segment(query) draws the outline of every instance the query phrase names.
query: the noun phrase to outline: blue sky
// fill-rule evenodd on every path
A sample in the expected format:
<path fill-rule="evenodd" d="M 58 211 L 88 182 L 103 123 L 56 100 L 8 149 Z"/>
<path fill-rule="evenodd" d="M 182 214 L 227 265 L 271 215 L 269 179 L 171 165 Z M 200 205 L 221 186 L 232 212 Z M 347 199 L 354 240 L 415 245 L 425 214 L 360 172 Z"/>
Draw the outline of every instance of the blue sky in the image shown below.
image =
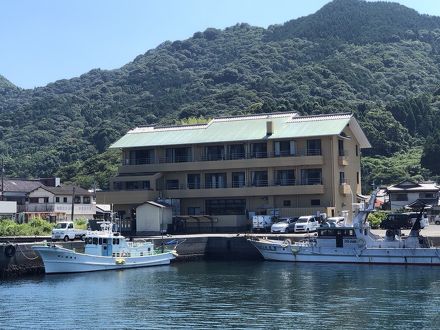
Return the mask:
<path fill-rule="evenodd" d="M 27 88 L 42 86 L 60 79 L 68 79 L 85 73 L 94 68 L 115 69 L 131 61 L 137 56 L 167 40 L 181 40 L 191 37 L 194 32 L 202 31 L 209 27 L 222 28 L 243 22 L 263 27 L 273 24 L 281 24 L 288 20 L 313 13 L 330 0 L 117 0 L 0 0 L 0 73 L 17 86 Z M 395 1 L 426 14 L 440 16 L 440 0 L 401 0 Z"/>

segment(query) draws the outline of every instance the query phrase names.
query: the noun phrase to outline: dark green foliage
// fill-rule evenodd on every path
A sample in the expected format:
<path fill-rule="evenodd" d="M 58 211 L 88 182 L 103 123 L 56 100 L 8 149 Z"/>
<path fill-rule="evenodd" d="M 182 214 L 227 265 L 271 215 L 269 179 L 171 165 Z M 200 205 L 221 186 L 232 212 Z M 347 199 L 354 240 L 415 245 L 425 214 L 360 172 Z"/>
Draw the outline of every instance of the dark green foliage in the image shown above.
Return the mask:
<path fill-rule="evenodd" d="M 265 36 L 271 40 L 277 40 L 290 39 L 294 37 L 304 38 L 312 40 L 319 40 L 323 39 L 334 42 L 339 41 L 361 44 L 376 42 L 396 42 L 402 39 L 415 39 L 420 36 L 423 30 L 432 30 L 440 27 L 440 18 L 424 15 L 420 15 L 414 10 L 396 3 L 382 2 L 369 2 L 358 0 L 334 0 L 312 15 L 287 22 L 286 24 L 279 26 L 270 26 Z"/>
<path fill-rule="evenodd" d="M 431 171 L 432 175 L 440 175 L 440 135 L 437 130 L 434 134 L 427 139 L 423 149 L 423 152 L 421 158 L 421 166 Z"/>
<path fill-rule="evenodd" d="M 0 220 L 0 236 L 33 236 L 50 235 L 52 231 L 54 225 L 45 220 L 41 218 L 32 218 L 28 223 L 20 224 L 13 220 Z"/>
<path fill-rule="evenodd" d="M 143 125 L 176 123 L 187 118 L 211 118 L 215 116 L 284 111 L 296 111 L 302 114 L 352 112 L 359 120 L 374 148 L 364 152 L 372 160 L 401 154 L 414 147 L 422 146 L 431 133 L 439 130 L 440 32 L 439 18 L 420 15 L 408 8 L 392 3 L 351 0 L 336 0 L 312 15 L 266 29 L 239 24 L 224 30 L 211 29 L 195 33 L 191 39 L 164 43 L 117 70 L 93 70 L 76 78 L 54 82 L 44 87 L 27 90 L 19 89 L 0 76 L 0 155 L 6 158 L 7 176 L 36 177 L 57 174 L 67 181 L 75 181 L 86 186 L 106 187 L 108 177 L 116 171 L 118 159 L 117 152 L 102 152 L 131 128 Z M 398 180 L 404 177 L 425 174 L 419 166 L 418 173 L 394 172 L 382 180 Z M 365 175 L 367 187 L 372 181 Z"/>

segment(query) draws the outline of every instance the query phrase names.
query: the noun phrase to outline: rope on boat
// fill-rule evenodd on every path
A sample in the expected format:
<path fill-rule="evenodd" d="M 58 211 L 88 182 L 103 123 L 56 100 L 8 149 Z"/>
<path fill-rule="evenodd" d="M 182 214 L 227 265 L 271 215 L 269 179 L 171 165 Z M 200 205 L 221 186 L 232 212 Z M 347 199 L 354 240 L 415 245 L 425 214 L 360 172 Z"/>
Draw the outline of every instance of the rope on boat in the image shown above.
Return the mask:
<path fill-rule="evenodd" d="M 29 257 L 25 254 L 21 248 L 21 247 L 18 243 L 17 246 L 19 251 L 23 256 L 24 257 L 28 260 L 34 260 L 40 257 L 39 256 L 39 255 L 32 250 L 32 253 L 36 256 L 34 257 Z"/>

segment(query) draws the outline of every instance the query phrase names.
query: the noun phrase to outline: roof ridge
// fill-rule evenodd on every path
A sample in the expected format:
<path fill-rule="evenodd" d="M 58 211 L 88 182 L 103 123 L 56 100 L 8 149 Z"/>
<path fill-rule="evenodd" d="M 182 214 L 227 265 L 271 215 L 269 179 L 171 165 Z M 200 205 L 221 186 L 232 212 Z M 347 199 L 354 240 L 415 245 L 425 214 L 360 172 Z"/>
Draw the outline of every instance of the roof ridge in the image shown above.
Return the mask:
<path fill-rule="evenodd" d="M 266 119 L 277 118 L 292 117 L 291 119 L 298 116 L 298 112 L 277 112 L 275 113 L 269 113 L 253 115 L 228 116 L 224 117 L 219 117 L 211 119 L 208 123 L 203 124 L 181 125 L 159 126 L 145 126 L 137 127 L 133 129 L 128 132 L 129 134 L 138 133 L 160 132 L 165 131 L 183 130 L 202 129 L 206 129 L 211 125 L 216 122 L 222 122 L 242 120 L 251 120 Z"/>
<path fill-rule="evenodd" d="M 292 122 L 311 121 L 325 120 L 334 119 L 348 119 L 352 117 L 354 115 L 351 113 L 337 113 L 333 114 L 327 114 L 313 115 L 301 116 L 290 119 L 288 122 Z"/>

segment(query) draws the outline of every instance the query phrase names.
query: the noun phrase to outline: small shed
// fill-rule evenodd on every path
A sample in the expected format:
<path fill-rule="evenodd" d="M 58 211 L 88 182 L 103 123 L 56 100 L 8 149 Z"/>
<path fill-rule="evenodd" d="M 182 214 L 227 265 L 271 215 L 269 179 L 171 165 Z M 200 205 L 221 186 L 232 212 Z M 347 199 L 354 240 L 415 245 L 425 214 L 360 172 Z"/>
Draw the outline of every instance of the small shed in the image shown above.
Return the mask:
<path fill-rule="evenodd" d="M 172 209 L 165 205 L 150 201 L 148 201 L 141 205 L 136 208 L 136 229 L 137 233 L 150 234 L 159 234 L 166 231 L 168 224 L 172 224 Z"/>

